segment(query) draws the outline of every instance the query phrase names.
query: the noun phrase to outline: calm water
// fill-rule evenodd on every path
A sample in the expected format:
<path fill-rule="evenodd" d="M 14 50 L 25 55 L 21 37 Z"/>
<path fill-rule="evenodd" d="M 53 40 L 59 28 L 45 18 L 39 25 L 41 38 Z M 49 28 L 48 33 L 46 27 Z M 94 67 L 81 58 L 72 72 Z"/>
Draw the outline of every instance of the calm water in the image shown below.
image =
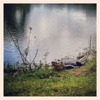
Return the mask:
<path fill-rule="evenodd" d="M 30 36 L 30 47 L 29 51 L 28 60 L 30 61 L 33 59 L 36 52 L 36 49 L 38 49 L 38 54 L 35 60 L 37 62 L 41 61 L 39 60 L 45 61 L 45 59 L 48 63 L 55 59 L 59 59 L 66 56 L 72 57 L 76 57 L 79 53 L 79 52 L 83 52 L 83 49 L 89 47 L 90 35 L 92 38 L 92 47 L 96 48 L 96 5 L 85 5 L 59 4 L 44 4 L 24 5 L 16 5 L 12 4 L 14 5 L 4 5 L 4 62 L 7 63 L 7 62 L 12 63 L 21 62 L 21 59 L 19 53 L 10 37 L 7 33 L 10 32 L 13 34 L 15 39 L 18 38 L 19 40 L 19 44 L 22 51 L 27 47 L 29 34 Z M 46 52 L 50 52 L 49 53 L 46 59 L 45 56 L 44 56 Z M 30 28 L 28 27 L 32 27 L 31 34 L 30 32 Z"/>

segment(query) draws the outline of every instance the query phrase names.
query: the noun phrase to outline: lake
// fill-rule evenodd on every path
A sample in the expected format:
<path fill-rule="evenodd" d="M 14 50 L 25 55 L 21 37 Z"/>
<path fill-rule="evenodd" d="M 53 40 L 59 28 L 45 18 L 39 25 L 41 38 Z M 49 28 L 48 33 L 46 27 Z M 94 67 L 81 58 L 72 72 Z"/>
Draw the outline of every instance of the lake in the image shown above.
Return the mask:
<path fill-rule="evenodd" d="M 15 40 L 18 38 L 19 45 L 22 52 L 24 52 L 25 48 L 27 47 L 29 42 L 29 53 L 27 57 L 28 61 L 32 61 L 34 57 L 36 55 L 36 51 L 38 48 L 38 53 L 36 57 L 35 62 L 39 62 L 40 61 L 49 63 L 54 60 L 56 59 L 60 59 L 66 56 L 70 57 L 71 58 L 75 58 L 80 54 L 78 53 L 83 52 L 85 48 L 89 48 L 90 42 L 90 36 L 91 38 L 91 47 L 95 49 L 96 49 L 96 4 L 4 4 L 4 62 L 5 64 L 10 63 L 10 64 L 17 63 L 22 63 L 21 58 L 19 53 L 12 40 L 10 35 L 8 33 L 10 32 L 13 36 Z M 30 38 L 30 43 L 29 41 Z"/>

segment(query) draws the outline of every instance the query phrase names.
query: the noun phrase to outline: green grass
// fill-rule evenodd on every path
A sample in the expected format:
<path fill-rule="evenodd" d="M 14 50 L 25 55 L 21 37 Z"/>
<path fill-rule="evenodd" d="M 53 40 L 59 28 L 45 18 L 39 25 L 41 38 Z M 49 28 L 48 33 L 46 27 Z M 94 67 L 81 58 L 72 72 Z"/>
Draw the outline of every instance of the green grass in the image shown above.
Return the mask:
<path fill-rule="evenodd" d="M 59 71 L 58 72 L 51 69 L 46 70 L 42 70 L 34 72 L 35 71 L 31 72 L 24 73 L 20 75 L 14 75 L 16 76 L 4 74 L 4 96 L 96 96 L 96 59 L 94 59 L 89 61 L 85 64 L 85 65 L 79 68 L 65 70 Z"/>

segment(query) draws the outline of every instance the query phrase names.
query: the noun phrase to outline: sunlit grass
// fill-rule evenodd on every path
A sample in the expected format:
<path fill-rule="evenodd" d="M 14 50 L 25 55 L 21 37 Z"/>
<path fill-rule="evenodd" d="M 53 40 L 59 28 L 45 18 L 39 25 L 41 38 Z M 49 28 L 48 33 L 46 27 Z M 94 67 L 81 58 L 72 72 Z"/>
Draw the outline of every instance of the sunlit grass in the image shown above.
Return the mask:
<path fill-rule="evenodd" d="M 71 69 L 67 70 L 63 70 L 58 72 L 51 69 L 46 70 L 42 70 L 34 72 L 28 72 L 17 76 L 5 75 L 4 76 L 4 95 L 7 96 L 96 96 L 96 60 L 94 59 L 90 61 L 89 61 L 83 66 L 79 68 Z"/>

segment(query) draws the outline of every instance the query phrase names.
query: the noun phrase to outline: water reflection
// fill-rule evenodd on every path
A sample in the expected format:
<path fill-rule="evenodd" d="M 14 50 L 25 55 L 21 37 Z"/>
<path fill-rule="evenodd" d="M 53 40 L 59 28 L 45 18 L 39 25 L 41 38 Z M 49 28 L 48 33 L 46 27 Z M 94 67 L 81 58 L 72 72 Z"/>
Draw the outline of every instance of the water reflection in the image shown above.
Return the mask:
<path fill-rule="evenodd" d="M 9 26 L 6 28 L 11 28 L 11 30 L 19 32 L 18 31 L 21 33 L 25 32 L 24 31 L 24 28 L 25 22 L 27 15 L 28 14 L 30 10 L 28 9 L 30 9 L 30 5 L 28 5 L 22 4 L 24 5 L 20 4 L 4 4 L 4 18 L 5 22 L 4 20 L 5 24 L 3 24 Z"/>
<path fill-rule="evenodd" d="M 30 32 L 29 27 L 32 27 L 31 37 L 30 48 L 30 56 L 27 58 L 31 61 L 34 56 L 37 48 L 39 52 L 37 56 L 36 61 L 43 60 L 45 52 L 49 50 L 49 54 L 47 58 L 47 62 L 49 62 L 55 59 L 56 58 L 60 58 L 66 56 L 77 56 L 79 52 L 82 52 L 83 48 L 89 47 L 89 39 L 91 35 L 92 37 L 92 47 L 96 47 L 96 5 L 89 5 L 83 4 L 85 5 L 61 4 L 44 4 L 24 5 L 18 5 L 20 4 L 15 5 L 11 4 L 11 5 L 6 4 L 8 5 L 4 5 L 4 18 L 4 34 L 5 32 L 4 41 L 4 59 L 6 63 L 7 59 L 11 62 L 15 62 L 20 61 L 20 56 L 11 39 L 7 33 L 9 28 L 15 38 L 19 38 L 20 46 L 22 50 L 23 51 L 27 45 L 28 38 Z"/>

